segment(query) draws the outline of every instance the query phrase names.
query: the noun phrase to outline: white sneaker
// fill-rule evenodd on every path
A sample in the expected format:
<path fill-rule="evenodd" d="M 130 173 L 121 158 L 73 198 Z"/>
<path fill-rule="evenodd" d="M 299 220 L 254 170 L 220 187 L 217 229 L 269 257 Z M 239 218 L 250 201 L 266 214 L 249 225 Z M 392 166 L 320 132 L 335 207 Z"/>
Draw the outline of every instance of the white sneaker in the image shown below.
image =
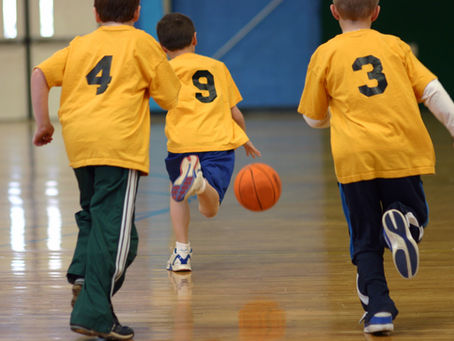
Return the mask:
<path fill-rule="evenodd" d="M 194 155 L 189 155 L 182 160 L 180 167 L 180 175 L 174 182 L 172 186 L 171 193 L 173 199 L 178 202 L 182 201 L 199 192 L 203 189 L 205 180 L 202 173 L 200 164 L 198 156 Z"/>
<path fill-rule="evenodd" d="M 176 248 L 174 248 L 173 252 L 168 261 L 166 269 L 168 270 L 177 272 L 178 271 L 191 271 L 191 262 L 192 250 L 191 248 L 189 252 L 183 252 L 179 251 L 178 252 Z"/>

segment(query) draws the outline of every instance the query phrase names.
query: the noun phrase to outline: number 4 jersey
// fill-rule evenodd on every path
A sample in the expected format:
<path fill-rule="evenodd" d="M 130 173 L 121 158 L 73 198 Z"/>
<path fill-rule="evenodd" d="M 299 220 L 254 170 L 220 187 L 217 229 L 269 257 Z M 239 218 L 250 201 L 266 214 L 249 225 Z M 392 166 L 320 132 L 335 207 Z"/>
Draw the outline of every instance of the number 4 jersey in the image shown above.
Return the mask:
<path fill-rule="evenodd" d="M 421 117 L 418 104 L 428 83 L 437 78 L 418 61 L 407 44 L 395 36 L 385 35 L 371 29 L 364 29 L 340 34 L 319 47 L 312 56 L 307 72 L 305 86 L 298 111 L 311 119 L 320 120 L 326 117 L 329 106 L 331 114 L 331 146 L 337 178 L 340 183 L 348 183 L 377 178 L 394 178 L 433 173 L 435 160 L 432 143 Z"/>
<path fill-rule="evenodd" d="M 62 125 L 62 132 L 70 164 L 74 168 L 95 165 L 106 165 L 138 170 L 146 174 L 149 170 L 149 145 L 150 125 L 149 96 L 153 97 L 162 108 L 168 110 L 176 104 L 180 83 L 172 69 L 162 49 L 152 36 L 131 26 L 121 25 L 117 26 L 102 26 L 90 34 L 76 38 L 65 48 L 57 52 L 47 60 L 37 66 L 44 74 L 49 87 L 62 86 L 59 113 L 59 118 Z"/>
<path fill-rule="evenodd" d="M 184 53 L 172 59 L 170 63 L 182 85 L 180 92 L 177 106 L 169 111 L 166 118 L 166 135 L 168 139 L 167 147 L 170 152 L 175 153 L 221 151 L 234 149 L 246 143 L 249 139 L 245 133 L 232 118 L 231 108 L 235 106 L 242 98 L 226 66 L 220 61 L 193 53 Z"/>

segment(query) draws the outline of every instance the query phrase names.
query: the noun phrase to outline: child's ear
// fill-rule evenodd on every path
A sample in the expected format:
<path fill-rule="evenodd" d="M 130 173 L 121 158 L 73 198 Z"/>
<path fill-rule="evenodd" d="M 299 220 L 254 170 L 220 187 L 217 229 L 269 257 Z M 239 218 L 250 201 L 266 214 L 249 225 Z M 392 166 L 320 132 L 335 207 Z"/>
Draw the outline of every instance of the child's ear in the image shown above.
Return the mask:
<path fill-rule="evenodd" d="M 373 13 L 372 14 L 371 18 L 371 22 L 374 22 L 378 17 L 380 12 L 380 8 L 381 9 L 379 5 L 378 5 L 375 9 Z"/>
<path fill-rule="evenodd" d="M 198 42 L 197 41 L 197 32 L 194 32 L 194 35 L 192 41 L 192 45 L 195 46 L 196 46 Z"/>
<path fill-rule="evenodd" d="M 160 43 L 161 47 L 166 54 L 170 51 L 166 48 L 161 44 Z"/>
<path fill-rule="evenodd" d="M 102 19 L 101 21 L 99 14 L 96 9 L 97 8 L 93 7 L 93 11 L 95 16 L 95 19 L 98 24 L 102 23 Z"/>
<path fill-rule="evenodd" d="M 334 4 L 331 4 L 330 7 L 331 12 L 333 16 L 336 20 L 340 20 L 340 16 L 338 11 Z"/>
<path fill-rule="evenodd" d="M 140 16 L 141 6 L 139 5 L 135 11 L 134 13 L 133 22 L 137 22 L 138 21 Z"/>

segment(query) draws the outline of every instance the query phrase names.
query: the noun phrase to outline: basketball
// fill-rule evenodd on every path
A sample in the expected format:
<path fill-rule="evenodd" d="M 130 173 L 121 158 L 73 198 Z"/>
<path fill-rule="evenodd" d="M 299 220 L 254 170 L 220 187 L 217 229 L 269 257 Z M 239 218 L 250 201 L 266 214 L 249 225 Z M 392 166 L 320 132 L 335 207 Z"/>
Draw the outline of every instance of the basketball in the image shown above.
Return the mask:
<path fill-rule="evenodd" d="M 234 182 L 234 190 L 236 198 L 241 205 L 247 209 L 254 211 L 263 211 L 272 207 L 279 200 L 281 192 L 281 181 L 279 175 L 273 168 L 266 164 L 260 163 L 253 163 L 242 168 L 237 175 Z"/>

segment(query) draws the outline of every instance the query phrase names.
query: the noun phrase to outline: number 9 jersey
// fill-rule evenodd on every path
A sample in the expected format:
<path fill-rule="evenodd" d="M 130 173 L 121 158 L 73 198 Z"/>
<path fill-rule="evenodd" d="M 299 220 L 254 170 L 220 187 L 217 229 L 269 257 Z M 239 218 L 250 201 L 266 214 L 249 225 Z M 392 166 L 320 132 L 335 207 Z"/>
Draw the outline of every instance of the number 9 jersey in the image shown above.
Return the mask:
<path fill-rule="evenodd" d="M 167 148 L 169 152 L 176 153 L 196 152 L 225 151 L 235 149 L 244 144 L 249 140 L 246 134 L 232 118 L 231 108 L 235 106 L 242 98 L 226 66 L 221 62 L 211 58 L 194 53 L 183 53 L 170 60 L 171 65 L 182 84 L 177 106 L 169 111 L 166 117 L 166 126 L 165 131 L 168 139 Z"/>
<path fill-rule="evenodd" d="M 382 34 L 369 28 L 341 34 L 321 45 L 312 56 L 307 72 L 305 86 L 298 110 L 302 114 L 314 120 L 324 120 L 330 107 L 331 146 L 337 178 L 340 183 L 348 183 L 377 178 L 396 178 L 422 174 L 434 173 L 435 158 L 432 142 L 421 117 L 418 104 L 428 83 L 437 78 L 414 56 L 409 46 L 397 37 Z"/>
<path fill-rule="evenodd" d="M 73 39 L 70 44 L 37 66 L 44 74 L 49 87 L 62 86 L 59 113 L 59 119 L 62 125 L 62 133 L 71 167 L 76 168 L 87 166 L 106 165 L 138 170 L 145 174 L 149 173 L 149 145 L 150 125 L 149 96 L 153 97 L 163 109 L 167 110 L 176 105 L 180 83 L 160 46 L 151 35 L 128 25 L 101 26 L 92 33 Z"/>

